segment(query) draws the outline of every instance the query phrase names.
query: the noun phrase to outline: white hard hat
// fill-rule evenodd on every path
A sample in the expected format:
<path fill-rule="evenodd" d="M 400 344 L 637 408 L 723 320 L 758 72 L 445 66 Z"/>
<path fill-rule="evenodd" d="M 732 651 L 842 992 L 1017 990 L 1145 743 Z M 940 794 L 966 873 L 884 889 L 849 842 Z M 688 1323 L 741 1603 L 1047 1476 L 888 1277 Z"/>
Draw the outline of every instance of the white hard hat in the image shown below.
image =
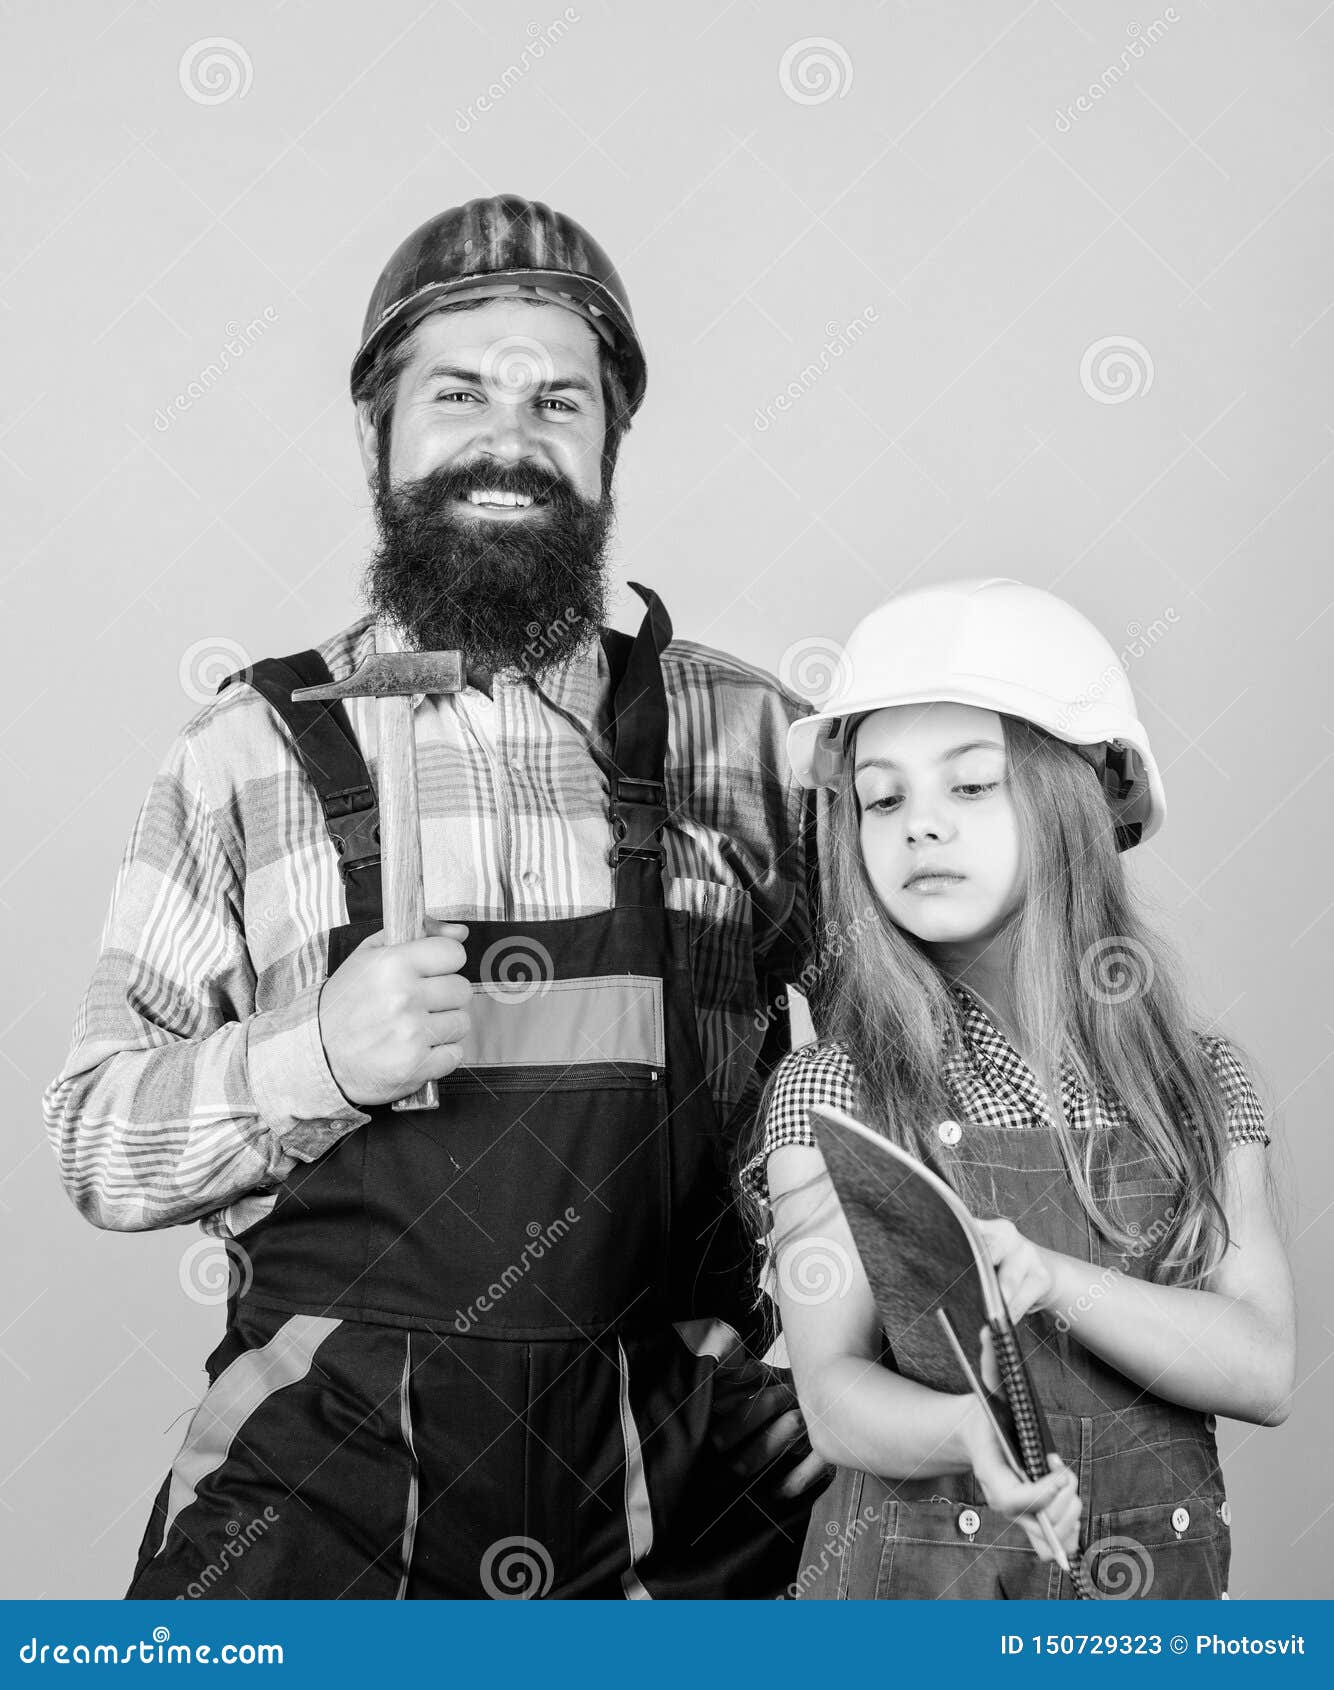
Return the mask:
<path fill-rule="evenodd" d="M 808 788 L 836 786 L 843 766 L 846 723 L 860 714 L 896 705 L 955 702 L 1018 717 L 1079 748 L 1102 776 L 1122 848 L 1149 838 L 1164 821 L 1165 801 L 1161 778 L 1120 659 L 1108 641 L 1081 613 L 1049 592 L 1011 579 L 972 579 L 912 590 L 891 598 L 858 622 L 843 649 L 838 685 L 821 711 L 792 723 L 787 740 L 788 755 L 798 782 Z"/>

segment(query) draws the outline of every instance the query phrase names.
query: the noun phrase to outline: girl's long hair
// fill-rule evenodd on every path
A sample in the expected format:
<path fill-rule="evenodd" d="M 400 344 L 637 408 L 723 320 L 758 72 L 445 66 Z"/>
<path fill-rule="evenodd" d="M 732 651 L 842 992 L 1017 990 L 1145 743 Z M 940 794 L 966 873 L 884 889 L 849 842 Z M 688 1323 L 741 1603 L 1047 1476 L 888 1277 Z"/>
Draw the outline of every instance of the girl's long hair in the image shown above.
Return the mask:
<path fill-rule="evenodd" d="M 1015 1011 L 1049 1108 L 1069 1175 L 1088 1217 L 1103 1235 L 1125 1249 L 1145 1248 L 1117 1214 L 1117 1177 L 1098 1132 L 1073 1129 L 1061 1105 L 1061 1063 L 1068 1062 L 1083 1085 L 1107 1102 L 1120 1102 L 1146 1157 L 1174 1182 L 1178 1193 L 1154 1252 L 1154 1278 L 1194 1286 L 1205 1280 L 1229 1243 L 1219 1192 L 1228 1145 L 1225 1103 L 1211 1063 L 1191 1025 L 1169 948 L 1147 928 L 1134 906 L 1115 841 L 1113 819 L 1097 775 L 1074 749 L 1022 719 L 1002 716 L 1011 794 L 1027 852 L 1027 884 L 1022 906 L 1002 936 L 1012 960 Z M 866 1123 L 920 1156 L 935 1125 L 958 1110 L 947 1088 L 947 1055 L 962 1050 L 962 1019 L 947 980 L 921 944 L 887 917 L 868 878 L 860 841 L 860 812 L 849 755 L 833 802 L 822 876 L 824 942 L 810 1008 L 818 1034 L 845 1047 L 858 1078 L 858 1109 Z M 767 1109 L 772 1080 L 760 1104 L 759 1123 Z"/>

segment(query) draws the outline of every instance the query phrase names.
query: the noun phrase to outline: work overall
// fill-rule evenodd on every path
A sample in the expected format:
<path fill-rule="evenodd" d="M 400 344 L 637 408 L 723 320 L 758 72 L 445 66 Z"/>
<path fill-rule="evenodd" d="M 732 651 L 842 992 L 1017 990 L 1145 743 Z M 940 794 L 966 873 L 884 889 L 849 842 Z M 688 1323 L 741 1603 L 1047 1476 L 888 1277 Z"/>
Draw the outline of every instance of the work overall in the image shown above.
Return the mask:
<path fill-rule="evenodd" d="M 694 1011 L 686 913 L 665 907 L 662 868 L 668 714 L 660 657 L 672 628 L 655 595 L 643 593 L 649 608 L 638 638 L 603 632 L 615 686 L 612 797 L 614 908 L 571 919 L 469 922 L 465 976 L 474 984 L 464 1065 L 440 1083 L 440 1107 L 429 1111 L 368 1110 L 373 1119 L 284 1181 L 272 1212 L 229 1243 L 235 1289 L 225 1339 L 207 1362 L 210 1385 L 154 1506 L 130 1597 L 704 1597 L 774 1595 L 793 1578 L 810 1502 L 775 1502 L 772 1476 L 750 1491 L 714 1447 L 721 1420 L 776 1371 L 759 1366 L 749 1250 L 729 1192 L 729 1146 L 705 1078 Z M 329 973 L 381 924 L 374 791 L 342 706 L 290 702 L 290 689 L 328 678 L 314 652 L 242 672 L 285 719 L 341 852 L 350 921 L 329 934 Z"/>
<path fill-rule="evenodd" d="M 1219 1598 L 1225 1593 L 1230 1555 L 1229 1513 L 1218 1462 L 1213 1417 L 1168 1403 L 1141 1389 L 1078 1342 L 1081 1307 L 1026 1316 L 1019 1329 L 1035 1391 L 1044 1406 L 1058 1452 L 1076 1474 L 1084 1507 L 1078 1556 L 1088 1596 L 1107 1598 Z M 799 1596 L 820 1599 L 1038 1599 L 1075 1597 L 1073 1581 L 1052 1563 L 1039 1561 L 1020 1526 L 989 1509 L 971 1472 L 895 1482 L 844 1469 L 815 1506 L 798 1576 Z M 1112 1244 L 1091 1224 L 1066 1173 L 1053 1127 L 1012 1128 L 944 1123 L 929 1147 L 928 1160 L 980 1218 L 1007 1217 L 1033 1242 L 1122 1274 L 1148 1279 L 1175 1200 L 1175 1184 L 1147 1159 L 1128 1126 L 1100 1122 L 1102 1144 L 1093 1190 L 1106 1201 L 1110 1165 L 1117 1168 L 1118 1211 L 1134 1238 L 1128 1250 Z M 900 1374 L 915 1378 L 911 1340 L 882 1358 Z"/>

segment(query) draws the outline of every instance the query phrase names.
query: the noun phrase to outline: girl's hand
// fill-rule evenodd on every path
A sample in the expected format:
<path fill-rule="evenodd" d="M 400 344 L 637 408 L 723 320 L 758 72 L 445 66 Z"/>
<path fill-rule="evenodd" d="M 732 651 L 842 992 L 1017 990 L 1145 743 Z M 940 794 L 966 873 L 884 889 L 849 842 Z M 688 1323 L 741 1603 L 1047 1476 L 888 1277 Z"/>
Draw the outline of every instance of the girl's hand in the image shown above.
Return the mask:
<path fill-rule="evenodd" d="M 1077 1490 L 1075 1475 L 1055 1453 L 1049 1456 L 1050 1476 L 1036 1483 L 1015 1477 L 993 1431 L 979 1409 L 969 1424 L 965 1437 L 973 1470 L 989 1506 L 1006 1517 L 1018 1521 L 1038 1558 L 1047 1562 L 1055 1559 L 1035 1516 L 1044 1510 L 1057 1540 L 1069 1559 L 1077 1553 L 1082 1502 Z"/>
<path fill-rule="evenodd" d="M 996 1269 L 1001 1292 L 1012 1321 L 1016 1323 L 1031 1310 L 1045 1308 L 1052 1296 L 1054 1281 L 1051 1253 L 1024 1237 L 1010 1220 L 1004 1219 L 980 1220 L 976 1223 Z"/>

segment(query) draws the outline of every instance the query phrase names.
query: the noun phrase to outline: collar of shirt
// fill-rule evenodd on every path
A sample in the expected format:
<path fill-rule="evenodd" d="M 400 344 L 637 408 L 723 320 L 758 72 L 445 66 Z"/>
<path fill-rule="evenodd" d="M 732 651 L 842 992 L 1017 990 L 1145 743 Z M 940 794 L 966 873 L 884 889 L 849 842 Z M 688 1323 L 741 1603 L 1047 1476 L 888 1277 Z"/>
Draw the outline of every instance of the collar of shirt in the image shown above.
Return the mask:
<path fill-rule="evenodd" d="M 1045 1092 L 1033 1071 L 991 1017 L 981 999 L 967 987 L 955 981 L 949 988 L 961 1011 L 968 1060 L 1017 1096 L 1034 1116 L 1050 1124 L 1051 1118 Z M 1072 1126 L 1076 1129 L 1091 1122 L 1091 1100 L 1069 1060 L 1062 1062 L 1060 1079 L 1062 1107 Z"/>
<path fill-rule="evenodd" d="M 610 677 L 599 639 L 593 639 L 565 662 L 542 672 L 540 678 L 525 674 L 514 668 L 499 669 L 492 678 L 493 695 L 496 687 L 531 687 L 544 701 L 567 716 L 596 744 L 610 723 L 608 690 Z M 355 649 L 355 665 L 372 652 L 399 652 L 414 649 L 399 626 L 390 620 L 368 617 Z M 411 701 L 414 712 L 428 695 L 415 692 Z M 478 691 L 465 683 L 465 690 Z"/>

